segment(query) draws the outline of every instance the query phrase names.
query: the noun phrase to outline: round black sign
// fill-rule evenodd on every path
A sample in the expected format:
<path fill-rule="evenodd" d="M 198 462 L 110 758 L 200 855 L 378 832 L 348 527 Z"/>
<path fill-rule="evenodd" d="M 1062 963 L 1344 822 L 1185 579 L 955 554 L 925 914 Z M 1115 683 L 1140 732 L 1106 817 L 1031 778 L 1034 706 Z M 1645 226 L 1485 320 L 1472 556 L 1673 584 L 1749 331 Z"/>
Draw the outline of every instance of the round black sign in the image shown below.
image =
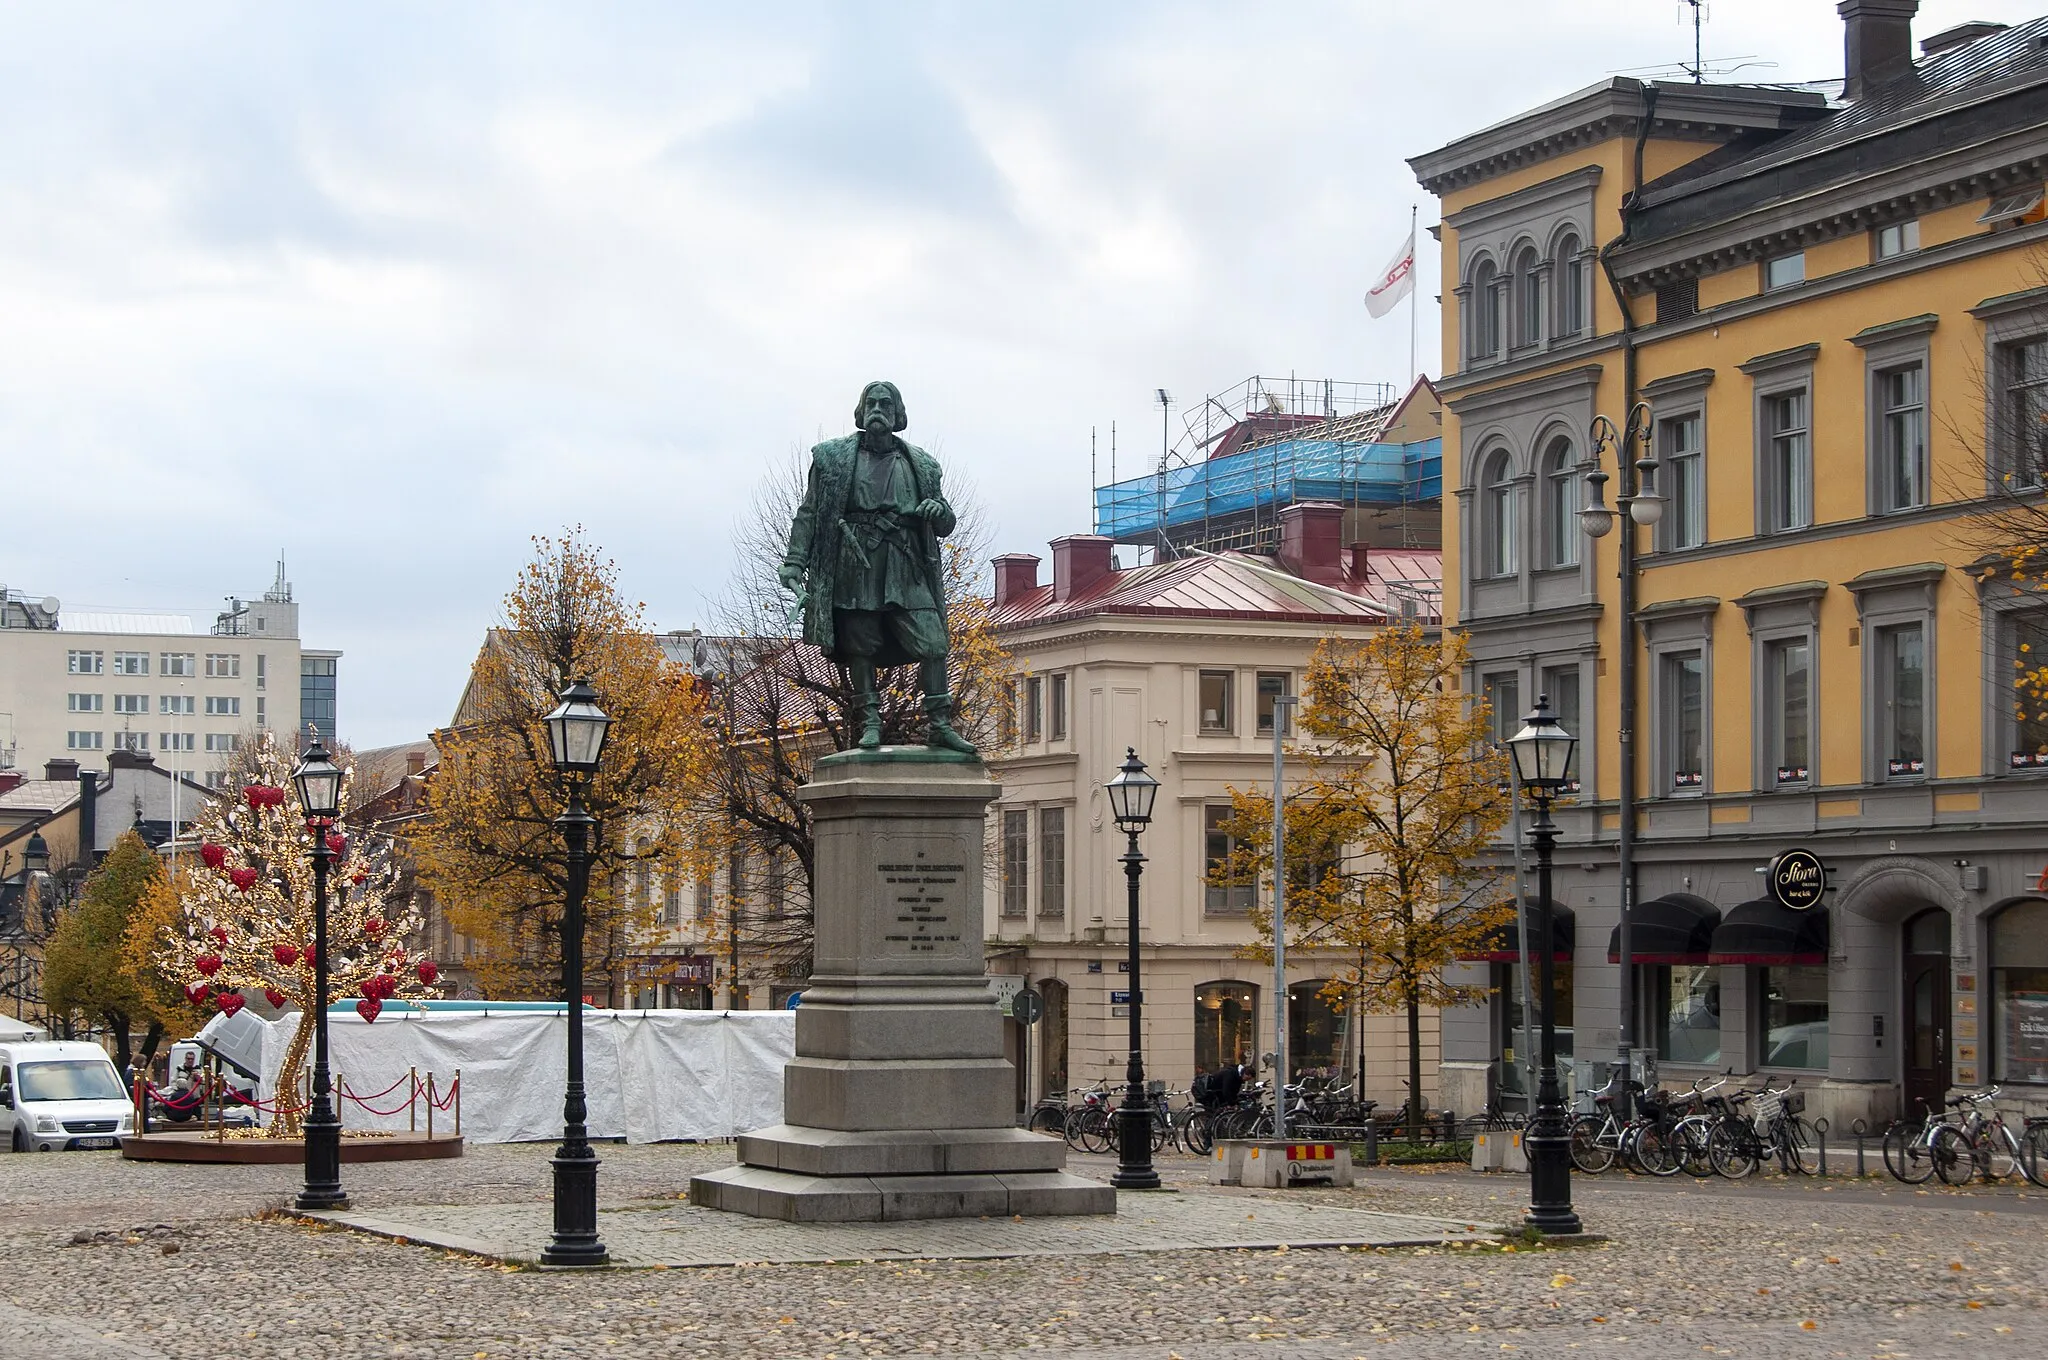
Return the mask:
<path fill-rule="evenodd" d="M 1804 849 L 1795 848 L 1782 851 L 1771 861 L 1767 875 L 1771 897 L 1787 909 L 1805 910 L 1821 904 L 1828 877 L 1825 867 L 1816 854 Z"/>
<path fill-rule="evenodd" d="M 1041 1018 L 1043 1011 L 1043 1002 L 1040 994 L 1027 988 L 1019 991 L 1012 998 L 1010 1007 L 1012 1018 L 1027 1026 L 1033 1025 Z"/>

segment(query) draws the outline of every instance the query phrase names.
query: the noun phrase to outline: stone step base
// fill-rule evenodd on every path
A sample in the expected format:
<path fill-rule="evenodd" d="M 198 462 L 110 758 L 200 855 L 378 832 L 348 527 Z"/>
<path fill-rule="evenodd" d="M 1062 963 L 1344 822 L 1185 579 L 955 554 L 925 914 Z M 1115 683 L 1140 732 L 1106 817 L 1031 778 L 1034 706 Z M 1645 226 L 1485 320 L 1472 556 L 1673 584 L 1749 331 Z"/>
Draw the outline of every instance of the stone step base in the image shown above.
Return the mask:
<path fill-rule="evenodd" d="M 1064 1169 L 1067 1150 L 1062 1140 L 1011 1127 L 993 1129 L 839 1130 L 784 1124 L 753 1131 L 738 1138 L 739 1161 L 744 1165 L 814 1176 L 912 1176 L 1057 1172 Z"/>
<path fill-rule="evenodd" d="M 1059 1172 L 909 1176 L 816 1176 L 751 1166 L 734 1166 L 691 1178 L 690 1202 L 705 1207 L 791 1222 L 851 1222 L 974 1217 L 1115 1214 L 1117 1193 L 1107 1184 Z"/>

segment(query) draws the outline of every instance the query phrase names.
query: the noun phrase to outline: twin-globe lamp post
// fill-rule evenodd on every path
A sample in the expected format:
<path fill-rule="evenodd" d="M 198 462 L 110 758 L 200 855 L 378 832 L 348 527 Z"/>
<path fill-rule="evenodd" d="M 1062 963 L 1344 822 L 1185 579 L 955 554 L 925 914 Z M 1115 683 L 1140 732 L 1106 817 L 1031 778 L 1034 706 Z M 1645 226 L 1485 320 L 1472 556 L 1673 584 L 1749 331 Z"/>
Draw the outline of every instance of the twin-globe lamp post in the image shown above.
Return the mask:
<path fill-rule="evenodd" d="M 596 1180 L 599 1161 L 587 1138 L 582 1019 L 584 905 L 589 873 L 589 839 L 594 820 L 583 806 L 584 791 L 597 769 L 611 720 L 597 705 L 595 692 L 585 680 L 575 680 L 560 692 L 558 706 L 545 717 L 552 760 L 568 787 L 568 807 L 554 822 L 564 833 L 567 849 L 567 898 L 562 930 L 563 992 L 567 1015 L 567 1060 L 563 1140 L 553 1160 L 553 1232 L 540 1257 L 542 1265 L 586 1267 L 608 1264 L 608 1253 L 597 1232 Z"/>
<path fill-rule="evenodd" d="M 1111 1180 L 1112 1187 L 1125 1190 L 1157 1189 L 1162 1184 L 1152 1161 L 1153 1112 L 1145 1080 L 1141 1049 L 1142 990 L 1139 943 L 1139 883 L 1145 859 L 1138 847 L 1138 837 L 1149 823 L 1159 786 L 1133 748 L 1127 748 L 1127 759 L 1105 787 L 1117 826 L 1128 835 L 1127 849 L 1122 858 L 1128 884 L 1128 1038 L 1127 1089 L 1118 1115 L 1119 1165 Z"/>
<path fill-rule="evenodd" d="M 1536 819 L 1529 833 L 1538 855 L 1538 909 L 1533 948 L 1539 961 L 1539 992 L 1542 1016 L 1536 1108 L 1524 1141 L 1531 1174 L 1531 1203 L 1524 1222 L 1548 1235 L 1581 1232 L 1582 1225 L 1571 1205 L 1569 1127 L 1556 1067 L 1553 915 L 1551 866 L 1557 828 L 1550 815 L 1550 802 L 1566 783 L 1577 739 L 1562 727 L 1542 694 L 1520 730 L 1509 740 L 1517 781 L 1536 805 Z"/>
<path fill-rule="evenodd" d="M 298 1209 L 332 1209 L 349 1205 L 340 1180 L 340 1121 L 331 1097 L 328 1018 L 329 945 L 327 931 L 327 873 L 332 854 L 327 838 L 340 815 L 340 792 L 344 773 L 333 761 L 316 732 L 292 776 L 307 829 L 311 835 L 314 878 L 314 914 L 315 1030 L 310 1105 L 304 1125 L 304 1184 L 295 1202 Z"/>
<path fill-rule="evenodd" d="M 1652 447 L 1654 423 L 1650 405 L 1637 401 L 1620 430 L 1607 416 L 1596 416 L 1590 427 L 1592 468 L 1587 475 L 1588 503 L 1580 512 L 1581 529 L 1591 539 L 1603 538 L 1625 515 L 1630 524 L 1618 540 L 1619 609 L 1618 799 L 1620 810 L 1617 844 L 1619 890 L 1617 1059 L 1624 1076 L 1625 1103 L 1632 1101 L 1632 1055 L 1634 1032 L 1634 972 L 1631 928 L 1634 886 L 1633 851 L 1636 799 L 1634 747 L 1637 691 L 1636 646 L 1637 545 L 1634 526 L 1652 527 L 1662 519 L 1668 498 L 1656 491 L 1657 460 Z M 1623 481 L 1613 509 L 1606 505 L 1603 494 L 1608 475 L 1599 464 L 1603 452 L 1611 449 Z M 1630 451 L 1639 447 L 1640 453 L 1631 464 Z"/>

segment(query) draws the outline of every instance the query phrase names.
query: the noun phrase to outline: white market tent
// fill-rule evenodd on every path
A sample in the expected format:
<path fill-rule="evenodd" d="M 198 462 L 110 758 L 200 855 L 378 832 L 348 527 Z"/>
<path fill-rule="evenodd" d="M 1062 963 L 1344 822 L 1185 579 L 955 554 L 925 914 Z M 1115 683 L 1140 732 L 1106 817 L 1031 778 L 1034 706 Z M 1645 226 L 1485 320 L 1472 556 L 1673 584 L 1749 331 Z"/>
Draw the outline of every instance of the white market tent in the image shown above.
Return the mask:
<path fill-rule="evenodd" d="M 561 1137 L 566 1070 L 566 1007 L 556 1003 L 429 1002 L 422 1008 L 388 1002 L 374 1024 L 363 1021 L 348 1002 L 329 1012 L 330 1066 L 349 1092 L 368 1101 L 344 1100 L 339 1111 L 345 1127 L 402 1130 L 412 1126 L 405 1105 L 410 1073 L 432 1074 L 441 1094 L 460 1072 L 463 1137 L 480 1142 L 544 1141 Z M 606 1010 L 584 1008 L 585 1075 L 591 1137 L 638 1142 L 729 1137 L 782 1121 L 782 1067 L 794 1056 L 794 1011 Z M 274 1100 L 274 1082 L 299 1015 L 293 1012 L 269 1022 L 244 1011 L 233 1017 L 217 1015 L 196 1036 L 200 1042 L 259 1074 L 262 1099 Z M 452 1112 L 436 1112 L 436 1132 L 450 1128 Z M 425 1128 L 424 1100 L 416 1115 Z"/>

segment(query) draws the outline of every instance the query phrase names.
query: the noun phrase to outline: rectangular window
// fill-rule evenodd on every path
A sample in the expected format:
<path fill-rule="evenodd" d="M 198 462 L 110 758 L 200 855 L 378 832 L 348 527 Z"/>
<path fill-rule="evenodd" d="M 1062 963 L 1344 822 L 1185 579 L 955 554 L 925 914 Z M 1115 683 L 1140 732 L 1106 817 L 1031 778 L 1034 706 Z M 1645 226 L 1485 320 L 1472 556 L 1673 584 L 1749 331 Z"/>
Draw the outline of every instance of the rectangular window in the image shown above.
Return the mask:
<path fill-rule="evenodd" d="M 103 653 L 97 651 L 73 649 L 67 652 L 69 674 L 87 674 L 95 675 L 103 673 Z"/>
<path fill-rule="evenodd" d="M 1702 417 L 1695 414 L 1660 422 L 1666 468 L 1666 493 L 1669 498 L 1664 526 L 1663 545 L 1668 551 L 1697 547 L 1706 542 L 1705 523 L 1706 515 L 1703 448 L 1701 437 Z"/>
<path fill-rule="evenodd" d="M 1482 680 L 1482 693 L 1489 709 L 1493 741 L 1505 749 L 1505 742 L 1519 729 L 1522 710 L 1519 698 L 1519 678 L 1516 672 L 1503 672 L 1485 676 Z"/>
<path fill-rule="evenodd" d="M 715 884 L 709 876 L 699 878 L 695 886 L 695 916 L 698 921 L 708 921 L 713 919 L 715 911 Z"/>
<path fill-rule="evenodd" d="M 1993 1080 L 2005 1082 L 2048 1083 L 2048 903 L 2037 901 L 2012 903 L 1991 918 L 1989 959 L 1992 995 Z"/>
<path fill-rule="evenodd" d="M 1030 676 L 1024 682 L 1023 718 L 1024 722 L 1024 741 L 1028 743 L 1040 741 L 1043 736 L 1043 709 L 1044 687 L 1043 676 Z"/>
<path fill-rule="evenodd" d="M 1714 1064 L 1721 1060 L 1721 969 L 1719 965 L 1656 965 L 1644 967 L 1645 981 L 1644 995 L 1651 1007 L 1651 1033 L 1660 1060 L 1673 1063 Z"/>
<path fill-rule="evenodd" d="M 207 654 L 205 660 L 205 671 L 207 678 L 240 678 L 240 654 Z"/>
<path fill-rule="evenodd" d="M 1233 730 L 1232 715 L 1233 673 L 1228 671 L 1205 671 L 1200 671 L 1198 679 L 1200 730 L 1206 733 L 1228 733 Z"/>
<path fill-rule="evenodd" d="M 161 695 L 159 701 L 159 712 L 166 715 L 177 714 L 194 714 L 196 701 L 192 695 Z"/>
<path fill-rule="evenodd" d="M 114 673 L 124 675 L 146 676 L 150 674 L 149 654 L 145 652 L 118 651 L 114 653 L 113 664 Z"/>
<path fill-rule="evenodd" d="M 1256 675 L 1256 730 L 1258 735 L 1269 736 L 1273 735 L 1277 715 L 1284 714 L 1285 709 L 1275 701 L 1291 694 L 1291 675 L 1284 673 L 1261 672 Z M 1287 722 L 1284 716 L 1280 718 L 1282 735 L 1287 733 Z"/>
<path fill-rule="evenodd" d="M 1029 911 L 1029 814 L 1028 810 L 1006 810 L 1001 814 L 1002 856 L 1002 885 L 1001 914 L 1005 917 L 1025 917 Z"/>
<path fill-rule="evenodd" d="M 1039 915 L 1053 917 L 1064 916 L 1066 908 L 1066 825 L 1065 808 L 1051 807 L 1040 810 L 1040 890 Z"/>
<path fill-rule="evenodd" d="M 1547 698 L 1561 726 L 1569 733 L 1580 738 L 1580 746 L 1575 748 L 1564 788 L 1564 792 L 1578 792 L 1580 787 L 1578 754 L 1591 736 L 1582 726 L 1580 683 L 1580 670 L 1577 664 L 1545 668 L 1541 675 L 1542 692 Z"/>
<path fill-rule="evenodd" d="M 1887 778 L 1916 777 L 1926 775 L 1924 633 L 1920 624 L 1883 629 L 1879 638 L 1880 691 L 1883 704 L 1881 746 Z"/>
<path fill-rule="evenodd" d="M 1760 1066 L 1771 1068 L 1827 1069 L 1829 1052 L 1828 1003 L 1828 971 L 1825 966 L 1762 967 L 1758 970 L 1763 1042 Z"/>
<path fill-rule="evenodd" d="M 76 713 L 95 713 L 103 711 L 103 695 L 95 693 L 74 693 L 68 694 L 68 711 Z"/>
<path fill-rule="evenodd" d="M 1765 705 L 1767 761 L 1772 767 L 1774 786 L 1801 785 L 1810 782 L 1811 722 L 1811 646 L 1805 638 L 1768 643 L 1765 649 Z"/>
<path fill-rule="evenodd" d="M 1205 888 L 1205 913 L 1211 915 L 1238 915 L 1248 913 L 1253 903 L 1255 887 L 1252 883 L 1218 885 L 1211 877 L 1226 868 L 1237 844 L 1226 828 L 1233 815 L 1232 809 L 1223 805 L 1204 808 L 1204 830 L 1203 861 Z"/>
<path fill-rule="evenodd" d="M 205 711 L 208 716 L 240 716 L 240 698 L 233 696 L 210 696 L 205 698 Z"/>
<path fill-rule="evenodd" d="M 1918 220 L 1914 219 L 1880 228 L 1874 235 L 1874 256 L 1880 260 L 1916 251 L 1920 244 Z"/>
<path fill-rule="evenodd" d="M 2011 693 L 2000 692 L 1998 702 L 2003 706 L 2009 703 L 2011 715 L 2010 769 L 2048 769 L 2048 611 L 2013 616 L 2005 625 L 2004 650 L 2011 663 L 2009 674 L 1999 675 L 1998 684 L 2011 684 Z"/>
<path fill-rule="evenodd" d="M 2001 475 L 2009 476 L 2012 489 L 2032 489 L 2048 485 L 2048 336 L 2003 346 L 1998 354 L 2001 391 L 1997 393 Z"/>
<path fill-rule="evenodd" d="M 166 752 L 192 752 L 196 746 L 196 735 L 186 730 L 185 732 L 160 732 L 159 750 Z"/>
<path fill-rule="evenodd" d="M 267 726 L 266 698 L 258 696 L 255 701 L 255 719 L 259 728 Z"/>
<path fill-rule="evenodd" d="M 1928 460 L 1926 440 L 1925 369 L 1919 364 L 1875 374 L 1876 395 L 1878 406 L 1878 508 L 1882 513 L 1928 505 Z"/>
<path fill-rule="evenodd" d="M 114 698 L 114 712 L 124 714 L 146 714 L 148 710 L 148 696 L 140 694 L 116 694 Z"/>
<path fill-rule="evenodd" d="M 159 654 L 159 674 L 163 676 L 190 677 L 195 674 L 196 654 L 164 652 Z"/>
<path fill-rule="evenodd" d="M 1764 397 L 1766 439 L 1764 477 L 1765 531 L 1779 532 L 1807 527 L 1812 523 L 1812 472 L 1807 390 L 1797 389 Z"/>
<path fill-rule="evenodd" d="M 257 653 L 255 659 L 256 663 L 255 670 L 255 688 L 262 689 L 266 687 L 267 671 L 267 654 Z"/>
<path fill-rule="evenodd" d="M 1765 260 L 1763 267 L 1763 286 L 1766 291 L 1801 283 L 1805 280 L 1804 257 L 1803 252 L 1795 252 Z"/>
<path fill-rule="evenodd" d="M 227 786 L 229 779 L 228 772 L 220 770 L 207 770 L 203 776 L 204 785 L 209 789 L 217 790 Z"/>
<path fill-rule="evenodd" d="M 238 749 L 238 734 L 230 733 L 207 733 L 204 748 L 210 753 L 232 753 Z"/>
<path fill-rule="evenodd" d="M 100 750 L 103 746 L 103 734 L 98 731 L 74 731 L 67 732 L 67 749 L 76 750 Z"/>
<path fill-rule="evenodd" d="M 1064 740 L 1068 734 L 1068 675 L 1062 672 L 1048 676 L 1048 708 L 1047 721 L 1048 735 L 1051 740 Z"/>
<path fill-rule="evenodd" d="M 123 751 L 142 752 L 148 749 L 146 732 L 124 731 L 114 733 L 114 749 Z"/>
<path fill-rule="evenodd" d="M 1661 691 L 1666 768 L 1669 773 L 1669 789 L 1674 792 L 1692 792 L 1704 789 L 1704 759 L 1703 658 L 1700 651 L 1666 654 L 1662 659 Z"/>

